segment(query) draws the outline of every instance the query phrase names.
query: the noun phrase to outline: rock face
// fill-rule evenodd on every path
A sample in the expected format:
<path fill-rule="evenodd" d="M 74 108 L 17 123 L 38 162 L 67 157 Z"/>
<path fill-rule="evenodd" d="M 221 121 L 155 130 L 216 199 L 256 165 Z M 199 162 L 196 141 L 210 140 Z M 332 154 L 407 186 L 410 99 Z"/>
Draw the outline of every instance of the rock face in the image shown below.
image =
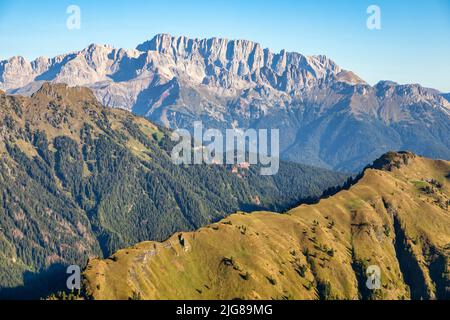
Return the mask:
<path fill-rule="evenodd" d="M 343 70 L 326 56 L 306 56 L 293 52 L 274 53 L 254 42 L 244 40 L 210 39 L 192 39 L 161 34 L 141 44 L 134 50 L 117 49 L 107 46 L 92 45 L 82 51 L 56 57 L 52 59 L 40 58 L 30 63 L 19 57 L 0 62 L 0 88 L 11 93 L 30 94 L 39 88 L 43 81 L 63 82 L 72 86 L 81 85 L 90 87 L 101 102 L 107 106 L 126 109 L 169 127 L 191 129 L 195 120 L 202 120 L 206 127 L 224 129 L 233 127 L 250 128 L 280 128 L 283 139 L 280 146 L 282 157 L 290 160 L 337 169 L 356 171 L 388 150 L 408 149 L 430 157 L 450 159 L 450 102 L 436 90 L 424 88 L 419 85 L 400 85 L 386 80 L 371 87 L 351 71 Z"/>

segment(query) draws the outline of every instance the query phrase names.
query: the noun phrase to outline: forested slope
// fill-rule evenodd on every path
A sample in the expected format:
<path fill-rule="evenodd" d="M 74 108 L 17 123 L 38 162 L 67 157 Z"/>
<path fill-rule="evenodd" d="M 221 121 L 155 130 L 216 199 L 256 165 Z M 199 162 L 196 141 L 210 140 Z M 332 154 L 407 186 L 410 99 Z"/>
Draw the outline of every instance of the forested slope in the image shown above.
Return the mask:
<path fill-rule="evenodd" d="M 64 266 L 72 264 L 84 265 L 89 257 L 105 257 L 120 248 L 145 240 L 163 240 L 174 232 L 191 230 L 216 221 L 237 210 L 255 210 L 260 209 L 283 210 L 303 200 L 317 198 L 326 189 L 343 183 L 346 176 L 317 168 L 282 162 L 278 175 L 267 177 L 260 176 L 258 166 L 232 173 L 231 167 L 215 165 L 178 166 L 171 163 L 170 152 L 173 146 L 169 132 L 125 111 L 105 108 L 99 104 L 90 90 L 83 88 L 69 88 L 64 85 L 45 85 L 30 98 L 0 94 L 0 236 L 0 297 L 34 297 L 66 283 L 54 274 L 64 275 Z"/>

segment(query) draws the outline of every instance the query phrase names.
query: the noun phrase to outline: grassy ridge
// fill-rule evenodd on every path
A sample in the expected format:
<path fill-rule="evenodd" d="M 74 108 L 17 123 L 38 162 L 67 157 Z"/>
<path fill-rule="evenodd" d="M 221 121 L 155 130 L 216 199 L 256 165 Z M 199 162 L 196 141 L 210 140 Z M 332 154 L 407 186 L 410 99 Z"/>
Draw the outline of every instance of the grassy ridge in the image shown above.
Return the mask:
<path fill-rule="evenodd" d="M 422 158 L 409 153 L 389 153 L 365 171 L 361 179 L 348 190 L 342 191 L 314 205 L 302 205 L 284 214 L 257 212 L 250 214 L 237 213 L 217 223 L 193 232 L 175 234 L 165 242 L 145 242 L 119 251 L 107 260 L 91 260 L 85 272 L 85 284 L 88 294 L 97 299 L 126 299 L 137 296 L 147 299 L 395 299 L 420 299 L 449 298 L 450 216 L 449 210 L 450 198 L 450 162 Z M 365 271 L 369 265 L 379 265 L 382 275 L 381 289 L 367 290 Z"/>

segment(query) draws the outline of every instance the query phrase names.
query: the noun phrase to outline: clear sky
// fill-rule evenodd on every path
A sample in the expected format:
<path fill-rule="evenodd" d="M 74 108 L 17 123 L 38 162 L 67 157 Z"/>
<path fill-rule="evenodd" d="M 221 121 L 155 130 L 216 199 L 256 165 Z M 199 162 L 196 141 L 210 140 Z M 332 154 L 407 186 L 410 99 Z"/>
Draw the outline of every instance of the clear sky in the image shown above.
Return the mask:
<path fill-rule="evenodd" d="M 234 39 L 247 39 L 256 41 L 276 51 L 285 49 L 306 54 L 325 54 L 346 69 L 352 70 L 371 84 L 387 79 L 402 83 L 418 83 L 450 93 L 450 0 L 397 1 L 391 0 L 344 0 L 340 1 L 308 0 L 136 0 L 121 1 L 115 0 L 32 0 L 0 0 L 0 60 L 19 54 L 31 60 L 39 56 L 51 57 L 58 54 L 82 49 L 91 43 L 109 44 L 119 47 L 132 48 L 159 33 L 168 33 L 200 38 L 213 36 Z M 381 30 L 370 30 L 366 27 L 367 7 L 373 3 L 381 8 Z M 81 8 L 81 30 L 68 30 L 66 26 L 67 15 L 66 10 L 71 3 Z"/>

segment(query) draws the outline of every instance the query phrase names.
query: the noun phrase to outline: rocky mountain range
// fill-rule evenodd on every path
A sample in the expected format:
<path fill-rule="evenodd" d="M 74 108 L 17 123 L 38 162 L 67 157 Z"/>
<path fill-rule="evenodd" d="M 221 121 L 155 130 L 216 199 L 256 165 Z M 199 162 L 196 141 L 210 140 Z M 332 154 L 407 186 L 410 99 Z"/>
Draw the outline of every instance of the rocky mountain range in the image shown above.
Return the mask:
<path fill-rule="evenodd" d="M 439 91 L 414 84 L 402 85 L 383 80 L 372 87 L 351 71 L 341 69 L 336 63 L 324 56 L 306 56 L 299 53 L 283 51 L 275 53 L 252 41 L 219 39 L 193 39 L 160 34 L 132 50 L 120 49 L 102 45 L 92 45 L 83 50 L 50 58 L 39 58 L 30 62 L 19 56 L 0 62 L 0 89 L 12 94 L 32 94 L 46 81 L 89 87 L 104 105 L 128 110 L 168 127 L 191 129 L 195 120 L 203 120 L 205 127 L 223 129 L 235 127 L 244 128 L 278 128 L 283 138 L 280 145 L 282 157 L 293 161 L 347 171 L 357 171 L 386 151 L 407 149 L 429 157 L 450 159 L 450 102 Z"/>

